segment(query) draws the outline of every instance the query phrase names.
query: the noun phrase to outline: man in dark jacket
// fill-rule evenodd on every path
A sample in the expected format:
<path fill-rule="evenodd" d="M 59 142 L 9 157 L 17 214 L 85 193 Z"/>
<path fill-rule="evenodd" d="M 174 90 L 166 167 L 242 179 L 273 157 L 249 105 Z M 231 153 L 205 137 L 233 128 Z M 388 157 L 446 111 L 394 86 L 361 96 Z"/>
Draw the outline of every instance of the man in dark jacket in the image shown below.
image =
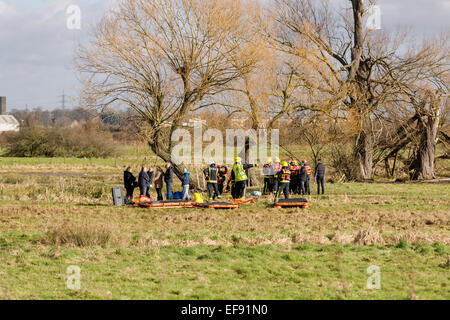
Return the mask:
<path fill-rule="evenodd" d="M 133 192 L 137 185 L 136 181 L 136 177 L 131 173 L 131 168 L 129 165 L 124 172 L 124 187 L 126 191 L 126 198 L 129 200 L 133 200 Z"/>
<path fill-rule="evenodd" d="M 166 171 L 164 174 L 164 181 L 166 184 L 166 188 L 167 190 L 166 195 L 166 199 L 168 200 L 172 200 L 173 198 L 172 190 L 173 176 L 173 168 L 170 163 L 166 163 Z"/>
<path fill-rule="evenodd" d="M 154 176 L 154 172 L 153 168 L 149 168 L 148 172 L 147 173 L 149 177 L 149 184 L 148 193 L 145 195 L 150 198 L 151 198 L 150 190 L 151 190 L 153 182 Z"/>
<path fill-rule="evenodd" d="M 215 164 L 215 162 L 210 162 L 210 164 L 209 168 L 206 168 L 203 172 L 207 181 L 207 187 L 209 195 L 209 199 L 215 200 L 216 198 L 220 198 L 220 196 L 218 188 L 218 170 Z"/>
<path fill-rule="evenodd" d="M 142 167 L 138 178 L 138 184 L 140 191 L 140 196 L 146 196 L 149 194 L 150 182 L 149 177 L 147 172 L 146 167 Z"/>
<path fill-rule="evenodd" d="M 300 193 L 302 195 L 306 195 L 306 185 L 308 177 L 306 168 L 304 163 L 302 161 L 300 164 L 301 167 L 299 171 L 299 175 Z"/>
<path fill-rule="evenodd" d="M 322 194 L 324 194 L 324 188 L 325 174 L 326 170 L 325 166 L 319 158 L 318 162 L 317 166 L 316 166 L 314 178 L 317 183 L 317 186 L 318 194 L 320 194 L 320 189 L 322 189 Z"/>

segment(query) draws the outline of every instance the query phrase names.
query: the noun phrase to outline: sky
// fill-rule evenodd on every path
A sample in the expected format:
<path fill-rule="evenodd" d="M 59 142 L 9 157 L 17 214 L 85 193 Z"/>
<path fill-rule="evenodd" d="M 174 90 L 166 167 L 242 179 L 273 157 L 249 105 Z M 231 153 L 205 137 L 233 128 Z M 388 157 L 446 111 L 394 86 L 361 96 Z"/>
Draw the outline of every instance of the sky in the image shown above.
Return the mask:
<path fill-rule="evenodd" d="M 44 109 L 54 109 L 62 106 L 62 96 L 64 91 L 66 98 L 66 108 L 75 106 L 79 88 L 78 74 L 74 68 L 74 52 L 78 42 L 87 42 L 89 33 L 114 0 L 0 0 L 0 96 L 6 96 L 8 110 L 40 107 Z M 419 35 L 426 34 L 437 34 L 450 28 L 450 0 L 379 0 L 378 5 L 381 10 L 381 25 L 383 29 L 391 29 L 399 26 L 410 28 Z M 71 30 L 67 28 L 67 20 L 69 16 L 66 11 L 70 5 L 77 5 L 81 10 L 81 30 Z M 348 0 L 328 0 L 348 5 Z"/>

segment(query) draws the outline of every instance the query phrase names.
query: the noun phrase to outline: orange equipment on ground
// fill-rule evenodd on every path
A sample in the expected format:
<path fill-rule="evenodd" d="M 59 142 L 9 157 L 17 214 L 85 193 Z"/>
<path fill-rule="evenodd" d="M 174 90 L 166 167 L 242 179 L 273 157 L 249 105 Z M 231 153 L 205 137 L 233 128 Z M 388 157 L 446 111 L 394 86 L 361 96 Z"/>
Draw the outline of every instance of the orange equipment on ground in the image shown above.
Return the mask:
<path fill-rule="evenodd" d="M 279 199 L 275 204 L 275 208 L 289 208 L 296 207 L 307 208 L 309 207 L 309 203 L 307 199 Z"/>
<path fill-rule="evenodd" d="M 254 199 L 234 199 L 233 202 L 233 204 L 252 204 L 256 203 L 256 200 Z"/>

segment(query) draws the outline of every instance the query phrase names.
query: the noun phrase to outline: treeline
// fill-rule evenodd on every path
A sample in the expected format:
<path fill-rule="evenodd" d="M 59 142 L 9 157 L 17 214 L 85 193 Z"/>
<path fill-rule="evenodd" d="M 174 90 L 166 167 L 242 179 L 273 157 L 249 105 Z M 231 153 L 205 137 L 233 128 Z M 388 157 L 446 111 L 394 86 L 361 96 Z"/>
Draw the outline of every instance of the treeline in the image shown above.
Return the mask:
<path fill-rule="evenodd" d="M 31 110 L 12 110 L 11 114 L 21 123 L 20 132 L 7 132 L 0 135 L 0 145 L 3 150 L 2 155 L 13 157 L 61 157 L 98 158 L 114 156 L 117 144 L 127 144 L 137 140 L 136 127 L 130 117 L 130 111 L 103 112 L 81 108 L 66 110 L 59 109 L 53 110 L 43 110 L 39 108 Z"/>
<path fill-rule="evenodd" d="M 11 132 L 5 133 L 2 137 L 2 145 L 6 151 L 2 156 L 15 157 L 67 157 L 90 158 L 104 158 L 114 155 L 116 149 L 114 141 L 111 134 L 103 129 L 88 122 L 88 123 L 80 127 L 75 128 L 65 127 L 48 127 L 36 126 L 24 127 L 18 132 Z"/>

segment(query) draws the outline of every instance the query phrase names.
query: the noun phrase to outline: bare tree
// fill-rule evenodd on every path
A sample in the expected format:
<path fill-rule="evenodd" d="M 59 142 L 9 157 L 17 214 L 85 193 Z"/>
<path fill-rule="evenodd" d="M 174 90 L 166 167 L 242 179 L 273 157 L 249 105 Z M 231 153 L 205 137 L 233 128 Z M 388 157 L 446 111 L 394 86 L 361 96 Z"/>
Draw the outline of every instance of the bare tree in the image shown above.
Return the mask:
<path fill-rule="evenodd" d="M 121 0 L 116 10 L 111 10 L 99 24 L 89 45 L 80 49 L 78 61 L 79 69 L 85 80 L 85 93 L 87 104 L 98 107 L 110 107 L 125 105 L 135 110 L 141 133 L 146 139 L 152 151 L 165 161 L 171 161 L 171 153 L 173 148 L 172 135 L 175 130 L 181 127 L 183 122 L 198 104 L 223 90 L 226 85 L 240 77 L 248 69 L 245 64 L 237 68 L 232 57 L 245 40 L 241 36 L 246 28 L 245 3 L 240 0 L 226 0 L 222 1 L 206 0 Z M 181 178 L 183 167 L 174 165 L 175 173 Z"/>
<path fill-rule="evenodd" d="M 351 8 L 340 15 L 327 1 L 295 0 L 277 0 L 282 9 L 278 15 L 279 31 L 270 36 L 281 50 L 310 63 L 313 76 L 305 75 L 304 86 L 315 93 L 315 97 L 323 97 L 311 105 L 317 110 L 321 109 L 318 105 L 328 105 L 336 113 L 348 117 L 348 125 L 353 128 L 353 154 L 358 166 L 358 179 L 371 179 L 374 165 L 374 150 L 383 129 L 379 122 L 380 117 L 385 111 L 385 106 L 396 100 L 405 93 L 406 88 L 414 87 L 419 80 L 432 76 L 444 63 L 445 55 L 436 55 L 425 46 L 419 50 L 402 53 L 401 46 L 405 44 L 407 37 L 402 33 L 390 33 L 379 30 L 375 32 L 363 29 L 363 20 L 368 6 L 364 6 L 362 0 L 351 0 Z"/>

